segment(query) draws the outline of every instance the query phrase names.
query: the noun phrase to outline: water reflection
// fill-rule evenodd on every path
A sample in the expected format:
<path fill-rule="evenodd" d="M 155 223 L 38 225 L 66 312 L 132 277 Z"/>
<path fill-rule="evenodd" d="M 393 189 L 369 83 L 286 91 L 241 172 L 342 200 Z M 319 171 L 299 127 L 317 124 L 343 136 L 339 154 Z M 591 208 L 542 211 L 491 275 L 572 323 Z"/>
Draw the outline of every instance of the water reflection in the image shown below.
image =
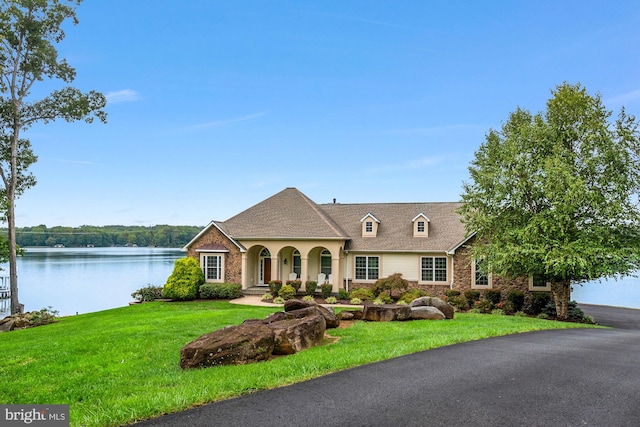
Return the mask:
<path fill-rule="evenodd" d="M 173 268 L 174 261 L 186 254 L 176 249 L 152 248 L 28 248 L 24 257 L 18 258 L 19 294 L 20 302 L 24 304 L 26 311 L 38 310 L 50 306 L 64 315 L 97 311 L 126 305 L 132 300 L 131 293 L 140 288 L 150 284 L 162 287 Z M 4 271 L 0 273 L 8 275 L 8 268 L 5 264 Z"/>

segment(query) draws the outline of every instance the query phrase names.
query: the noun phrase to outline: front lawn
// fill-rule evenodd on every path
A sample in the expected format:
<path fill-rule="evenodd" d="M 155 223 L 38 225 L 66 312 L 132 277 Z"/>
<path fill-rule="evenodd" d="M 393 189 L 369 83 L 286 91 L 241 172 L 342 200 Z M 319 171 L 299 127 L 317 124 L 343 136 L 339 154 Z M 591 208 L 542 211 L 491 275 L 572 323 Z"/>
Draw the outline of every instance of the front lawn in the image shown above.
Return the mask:
<path fill-rule="evenodd" d="M 297 354 L 250 365 L 218 367 L 192 371 L 182 371 L 179 366 L 179 352 L 182 346 L 203 334 L 230 325 L 240 324 L 246 318 L 264 318 L 278 309 L 271 307 L 251 307 L 216 301 L 173 303 L 155 302 L 65 318 L 51 325 L 0 334 L 0 404 L 70 404 L 71 426 L 117 426 L 244 394 L 298 382 L 348 368 L 423 350 L 461 342 L 534 330 L 589 327 L 583 324 L 565 323 L 522 317 L 456 313 L 455 320 L 394 322 L 384 323 L 356 322 L 350 327 L 329 330 L 327 334 L 340 339 L 334 343 L 306 350 Z"/>

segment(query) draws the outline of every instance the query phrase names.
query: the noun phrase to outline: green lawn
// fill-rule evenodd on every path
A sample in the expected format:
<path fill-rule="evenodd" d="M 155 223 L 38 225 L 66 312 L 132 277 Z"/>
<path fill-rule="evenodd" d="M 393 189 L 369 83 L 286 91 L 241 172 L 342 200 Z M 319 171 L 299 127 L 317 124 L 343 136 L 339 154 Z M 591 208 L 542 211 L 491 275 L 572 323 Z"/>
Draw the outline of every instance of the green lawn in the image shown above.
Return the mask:
<path fill-rule="evenodd" d="M 248 318 L 263 318 L 277 310 L 270 307 L 254 307 L 233 305 L 225 302 L 165 303 L 158 302 L 132 306 L 60 319 L 56 324 L 0 334 L 0 404 L 70 404 L 71 426 L 116 426 L 181 410 L 197 405 L 297 382 L 356 366 L 444 345 L 496 336 L 535 330 L 584 327 L 583 325 L 519 317 L 472 314 L 456 314 L 455 320 L 376 323 L 357 322 L 349 328 L 328 330 L 329 335 L 341 338 L 338 342 L 306 350 L 297 354 L 251 365 L 219 367 L 183 372 L 179 366 L 179 352 L 182 346 L 200 335 L 228 325 L 238 324 Z"/>

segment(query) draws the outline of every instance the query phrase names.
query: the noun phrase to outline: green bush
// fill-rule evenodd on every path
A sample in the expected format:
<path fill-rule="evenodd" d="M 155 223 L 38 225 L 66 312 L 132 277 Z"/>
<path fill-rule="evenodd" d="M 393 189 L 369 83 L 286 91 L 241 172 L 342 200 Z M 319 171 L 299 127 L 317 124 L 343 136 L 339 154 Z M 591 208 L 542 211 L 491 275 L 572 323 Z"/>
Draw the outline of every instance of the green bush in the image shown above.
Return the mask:
<path fill-rule="evenodd" d="M 315 301 L 314 297 L 309 295 L 305 295 L 302 299 L 304 300 L 302 301 Z"/>
<path fill-rule="evenodd" d="M 350 298 L 358 298 L 363 301 L 371 301 L 376 298 L 375 297 L 373 293 L 370 289 L 366 288 L 359 288 L 352 290 L 350 294 Z"/>
<path fill-rule="evenodd" d="M 163 287 L 155 286 L 148 284 L 147 286 L 139 289 L 132 293 L 131 296 L 137 301 L 142 302 L 146 302 L 153 301 L 156 299 L 162 298 Z"/>
<path fill-rule="evenodd" d="M 403 293 L 399 299 L 399 302 L 402 301 L 409 303 L 415 299 L 425 296 L 426 296 L 426 293 L 419 289 L 415 288 L 407 291 Z"/>
<path fill-rule="evenodd" d="M 359 298 L 355 297 L 350 299 L 350 304 L 355 305 L 357 305 L 362 304 L 362 300 Z"/>
<path fill-rule="evenodd" d="M 461 294 L 461 292 L 459 290 L 449 289 L 445 291 L 445 295 L 449 298 L 450 298 L 462 295 Z"/>
<path fill-rule="evenodd" d="M 463 295 L 459 295 L 448 298 L 448 303 L 454 307 L 460 310 L 465 310 L 469 309 L 469 304 L 467 298 Z"/>
<path fill-rule="evenodd" d="M 266 293 L 262 295 L 261 300 L 264 301 L 272 300 L 273 299 L 273 295 L 270 294 L 272 293 Z"/>
<path fill-rule="evenodd" d="M 278 293 L 278 296 L 286 301 L 291 299 L 295 297 L 296 293 L 296 291 L 293 286 L 284 284 L 286 285 L 281 286 L 281 287 Z"/>
<path fill-rule="evenodd" d="M 484 291 L 484 298 L 491 302 L 494 306 L 498 304 L 500 302 L 501 298 L 501 291 L 498 289 L 489 289 Z"/>
<path fill-rule="evenodd" d="M 523 307 L 523 311 L 528 314 L 532 315 L 536 315 L 542 312 L 551 300 L 551 295 L 546 292 L 530 292 L 525 299 L 525 303 Z"/>
<path fill-rule="evenodd" d="M 286 284 L 291 286 L 295 289 L 296 293 L 298 292 L 301 287 L 302 283 L 301 280 L 288 280 L 287 279 Z"/>
<path fill-rule="evenodd" d="M 307 281 L 305 284 L 305 291 L 306 295 L 310 296 L 314 296 L 316 292 L 317 288 L 317 282 L 315 281 Z"/>
<path fill-rule="evenodd" d="M 516 312 L 521 311 L 524 304 L 525 296 L 523 291 L 517 290 L 511 290 L 507 292 L 506 298 L 507 302 L 513 303 L 513 311 Z"/>
<path fill-rule="evenodd" d="M 467 300 L 470 306 L 473 306 L 480 298 L 480 291 L 476 290 L 465 290 L 464 292 L 464 296 Z"/>
<path fill-rule="evenodd" d="M 480 300 L 475 302 L 473 306 L 473 307 L 478 309 L 483 313 L 490 313 L 493 309 L 494 307 L 492 302 L 485 298 L 483 298 Z"/>
<path fill-rule="evenodd" d="M 493 309 L 491 312 L 492 315 L 505 315 L 505 311 L 501 309 Z"/>
<path fill-rule="evenodd" d="M 186 257 L 175 261 L 173 271 L 169 277 L 163 289 L 163 297 L 175 300 L 192 300 L 197 298 L 199 288 L 205 281 L 203 272 L 197 260 L 191 257 Z"/>
<path fill-rule="evenodd" d="M 286 301 L 281 297 L 277 297 L 273 299 L 273 303 L 278 304 L 282 304 Z"/>
<path fill-rule="evenodd" d="M 328 304 L 336 304 L 337 302 L 337 301 L 336 297 L 331 296 L 327 298 L 326 297 L 325 302 Z"/>
<path fill-rule="evenodd" d="M 384 304 L 389 304 L 393 303 L 393 300 L 391 296 L 390 296 L 386 293 L 381 293 L 376 299 L 377 301 L 381 301 Z"/>
<path fill-rule="evenodd" d="M 343 300 L 349 299 L 349 292 L 344 289 L 340 288 L 338 292 L 338 299 Z"/>
<path fill-rule="evenodd" d="M 269 283 L 269 287 L 271 294 L 276 298 L 279 294 L 280 289 L 282 286 L 282 281 L 280 280 L 271 280 Z"/>
<path fill-rule="evenodd" d="M 384 278 L 378 279 L 375 283 L 372 289 L 373 294 L 377 297 L 387 290 L 390 297 L 394 290 L 406 291 L 409 285 L 409 282 L 403 278 L 401 273 L 396 273 Z"/>
<path fill-rule="evenodd" d="M 47 308 L 43 308 L 38 311 L 34 311 L 26 314 L 27 319 L 29 323 L 29 326 L 40 326 L 48 324 L 55 322 L 55 320 L 58 316 L 59 312 L 50 306 Z"/>
<path fill-rule="evenodd" d="M 321 285 L 321 290 L 322 298 L 325 299 L 331 296 L 333 286 L 329 283 L 326 283 Z"/>
<path fill-rule="evenodd" d="M 200 297 L 206 299 L 232 299 L 239 298 L 243 296 L 241 284 L 225 283 L 205 283 L 199 287 Z"/>

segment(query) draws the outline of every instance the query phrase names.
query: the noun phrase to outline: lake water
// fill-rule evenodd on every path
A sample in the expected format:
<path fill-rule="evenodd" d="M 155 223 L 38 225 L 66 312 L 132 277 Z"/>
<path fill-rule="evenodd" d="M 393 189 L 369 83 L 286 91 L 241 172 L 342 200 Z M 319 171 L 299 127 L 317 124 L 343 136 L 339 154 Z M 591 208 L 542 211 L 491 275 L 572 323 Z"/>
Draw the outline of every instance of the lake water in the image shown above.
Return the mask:
<path fill-rule="evenodd" d="M 25 305 L 25 311 L 32 311 L 50 306 L 62 315 L 91 312 L 125 306 L 133 300 L 130 293 L 149 284 L 162 287 L 173 270 L 174 261 L 186 254 L 177 249 L 151 248 L 27 248 L 25 256 L 18 258 L 19 301 Z M 0 275 L 8 275 L 8 265 L 3 265 L 4 270 Z M 0 306 L 0 310 L 8 311 L 6 300 L 3 300 L 4 306 Z"/>
<path fill-rule="evenodd" d="M 148 285 L 163 286 L 171 272 L 176 259 L 184 257 L 185 253 L 176 249 L 142 248 L 32 248 L 27 250 L 26 256 L 18 258 L 19 292 L 20 302 L 24 304 L 27 312 L 50 306 L 62 315 L 91 312 L 125 306 L 132 300 L 131 293 L 140 288 Z M 581 286 L 574 286 L 572 299 L 583 303 L 640 308 L 640 279 L 629 277 L 617 281 L 591 282 Z M 8 300 L 0 300 L 0 317 L 6 315 L 8 310 Z M 0 273 L 8 275 L 8 267 L 4 266 L 6 270 Z"/>

